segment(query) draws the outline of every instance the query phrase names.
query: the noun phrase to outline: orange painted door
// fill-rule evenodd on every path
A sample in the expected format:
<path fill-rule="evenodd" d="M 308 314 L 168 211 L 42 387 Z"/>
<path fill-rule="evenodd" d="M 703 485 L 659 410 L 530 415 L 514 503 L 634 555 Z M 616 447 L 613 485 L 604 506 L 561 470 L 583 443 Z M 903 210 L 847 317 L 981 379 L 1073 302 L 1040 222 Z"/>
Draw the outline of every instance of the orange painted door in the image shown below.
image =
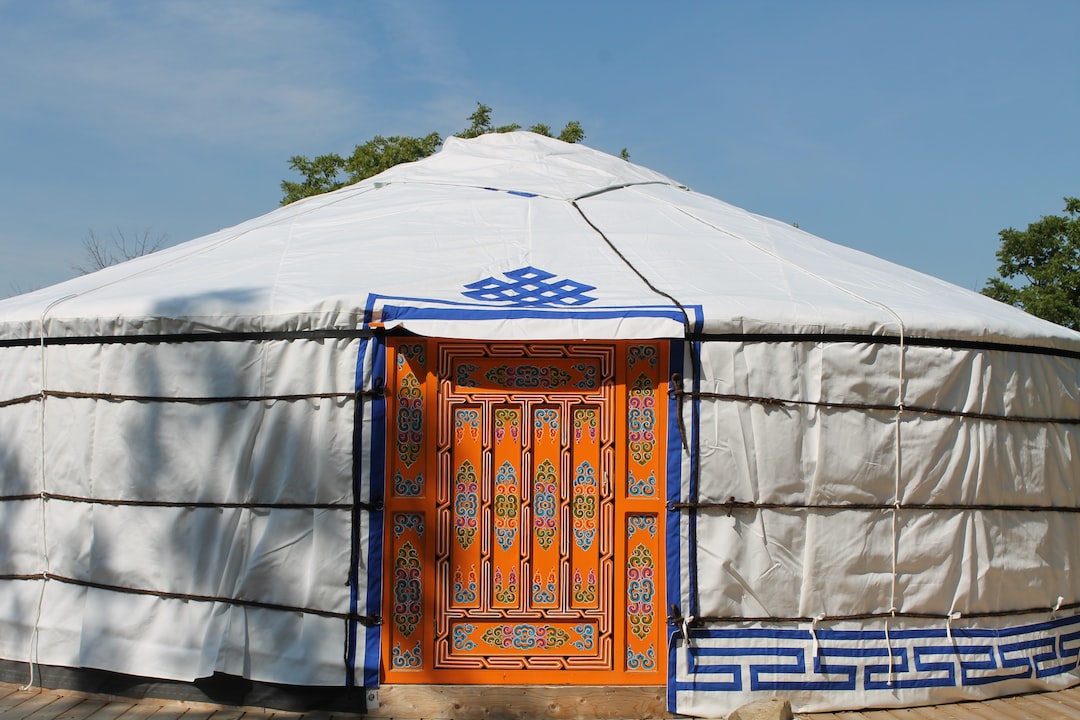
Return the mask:
<path fill-rule="evenodd" d="M 388 388 L 390 393 L 385 587 L 384 680 L 389 683 L 473 683 L 660 684 L 664 682 L 662 559 L 663 517 L 663 460 L 666 395 L 664 359 L 658 344 L 570 344 L 463 343 L 410 339 L 390 343 Z"/>

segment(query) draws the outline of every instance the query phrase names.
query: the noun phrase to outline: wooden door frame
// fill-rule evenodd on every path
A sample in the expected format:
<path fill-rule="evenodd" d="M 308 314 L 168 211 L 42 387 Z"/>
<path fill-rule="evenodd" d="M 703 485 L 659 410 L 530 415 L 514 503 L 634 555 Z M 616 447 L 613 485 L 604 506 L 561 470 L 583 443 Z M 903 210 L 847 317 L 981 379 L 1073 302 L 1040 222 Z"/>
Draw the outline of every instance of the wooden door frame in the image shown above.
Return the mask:
<path fill-rule="evenodd" d="M 571 354 L 575 347 L 611 347 L 614 351 L 614 376 L 615 504 L 623 509 L 615 514 L 612 542 L 627 542 L 620 555 L 627 569 L 615 566 L 613 622 L 617 623 L 611 670 L 433 667 L 435 583 L 448 581 L 433 577 L 438 538 L 433 485 L 438 469 L 434 439 L 439 431 L 439 351 L 443 346 L 467 343 L 421 338 L 391 338 L 387 345 L 388 428 L 383 578 L 382 682 L 394 684 L 500 684 L 661 685 L 667 680 L 665 562 L 667 418 L 667 369 L 669 344 L 665 341 L 541 342 L 478 342 L 471 345 L 503 348 L 528 347 L 542 354 L 558 347 Z M 630 377 L 638 363 L 649 363 L 649 439 L 651 495 L 630 487 L 646 481 L 640 469 L 636 478 L 629 465 L 642 451 L 640 396 L 632 395 L 645 372 Z M 648 646 L 648 652 L 630 653 L 628 594 L 644 586 L 631 561 L 633 551 L 646 558 L 650 606 L 646 615 L 635 605 L 635 628 Z M 652 535 L 647 549 L 629 547 L 636 524 Z M 647 634 L 640 634 L 643 619 L 648 619 Z"/>

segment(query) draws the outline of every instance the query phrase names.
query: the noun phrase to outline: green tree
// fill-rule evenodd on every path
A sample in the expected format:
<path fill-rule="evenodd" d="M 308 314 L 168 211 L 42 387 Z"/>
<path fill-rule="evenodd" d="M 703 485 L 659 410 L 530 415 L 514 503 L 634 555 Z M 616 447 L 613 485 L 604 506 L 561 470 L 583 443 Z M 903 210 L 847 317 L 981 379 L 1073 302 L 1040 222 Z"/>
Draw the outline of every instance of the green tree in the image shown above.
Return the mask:
<path fill-rule="evenodd" d="M 377 136 L 356 147 L 348 158 L 332 153 L 310 159 L 305 156 L 295 156 L 289 159 L 289 169 L 300 174 L 303 178 L 298 182 L 285 180 L 280 184 L 284 195 L 280 204 L 285 205 L 303 198 L 331 191 L 373 176 L 398 164 L 418 160 L 433 154 L 441 148 L 444 140 L 439 133 L 433 132 L 423 137 L 395 136 L 387 137 Z M 491 118 L 492 108 L 479 102 L 476 111 L 468 118 L 470 125 L 455 135 L 464 138 L 472 138 L 490 132 L 510 132 L 522 128 L 517 124 L 494 126 Z M 585 133 L 578 121 L 570 121 L 557 136 L 562 141 L 576 143 L 584 139 Z M 551 126 L 539 123 L 529 127 L 530 131 L 552 137 Z M 630 157 L 624 149 L 624 158 Z"/>
<path fill-rule="evenodd" d="M 1065 215 L 1048 215 L 1029 225 L 1025 231 L 1008 228 L 1000 231 L 1001 247 L 997 252 L 999 277 L 990 277 L 982 291 L 985 295 L 1020 308 L 1029 313 L 1075 330 L 1080 330 L 1080 199 L 1066 197 L 1065 201 Z"/>

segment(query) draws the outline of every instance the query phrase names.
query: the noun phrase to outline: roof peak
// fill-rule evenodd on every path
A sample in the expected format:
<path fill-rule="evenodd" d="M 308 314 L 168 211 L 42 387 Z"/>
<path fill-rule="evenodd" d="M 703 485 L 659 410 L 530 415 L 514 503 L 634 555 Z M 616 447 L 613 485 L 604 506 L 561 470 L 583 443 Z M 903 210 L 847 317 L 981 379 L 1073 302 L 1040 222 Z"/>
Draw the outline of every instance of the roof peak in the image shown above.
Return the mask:
<path fill-rule="evenodd" d="M 681 188 L 685 186 L 655 171 L 578 143 L 569 143 L 525 130 L 505 133 L 491 133 L 472 138 L 449 137 L 439 153 L 415 162 L 396 166 L 366 181 L 374 183 L 420 183 L 493 189 L 570 200 L 616 188 L 644 184 L 663 184 Z"/>

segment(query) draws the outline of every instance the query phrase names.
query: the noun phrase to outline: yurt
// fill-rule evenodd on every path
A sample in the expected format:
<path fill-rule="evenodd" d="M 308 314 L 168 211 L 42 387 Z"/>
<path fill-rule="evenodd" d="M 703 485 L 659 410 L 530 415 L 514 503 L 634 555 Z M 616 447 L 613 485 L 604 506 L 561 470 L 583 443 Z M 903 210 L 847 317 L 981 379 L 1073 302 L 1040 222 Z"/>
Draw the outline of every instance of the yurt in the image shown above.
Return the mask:
<path fill-rule="evenodd" d="M 1080 496 L 1080 335 L 973 293 L 700 194 L 656 172 L 579 145 L 519 132 L 451 140 L 434 156 L 160 252 L 0 302 L 0 663 L 6 677 L 106 676 L 195 685 L 213 679 L 298 691 L 354 689 L 358 712 L 399 697 L 462 693 L 493 706 L 554 694 L 586 716 L 614 712 L 623 697 L 656 697 L 657 711 L 718 718 L 747 702 L 781 696 L 797 711 L 934 704 L 1070 686 L 1080 680 Z"/>

